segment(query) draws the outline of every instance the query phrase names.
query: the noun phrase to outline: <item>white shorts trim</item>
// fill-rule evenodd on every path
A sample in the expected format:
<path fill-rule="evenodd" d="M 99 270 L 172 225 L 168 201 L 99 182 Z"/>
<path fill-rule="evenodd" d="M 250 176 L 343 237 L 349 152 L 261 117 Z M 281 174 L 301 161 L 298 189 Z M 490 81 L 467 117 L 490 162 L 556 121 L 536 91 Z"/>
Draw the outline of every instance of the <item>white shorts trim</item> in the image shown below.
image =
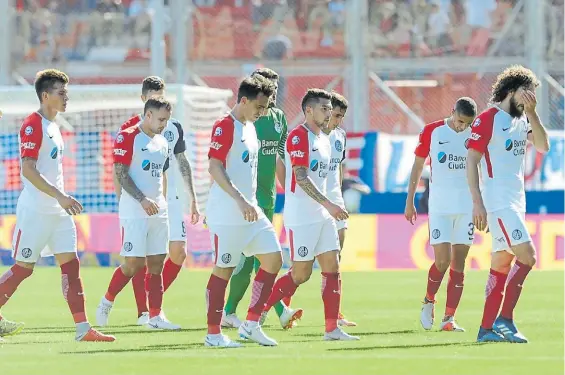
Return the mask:
<path fill-rule="evenodd" d="M 248 225 L 219 225 L 209 224 L 210 235 L 212 247 L 215 255 L 215 265 L 222 268 L 230 268 L 235 267 L 239 264 L 242 257 L 246 257 L 277 252 L 281 252 L 280 244 L 273 226 L 269 220 L 264 215 L 259 217 L 258 221 Z"/>
<path fill-rule="evenodd" d="M 516 211 L 512 209 L 508 208 L 506 209 L 498 210 L 487 214 L 487 219 L 492 239 L 492 252 L 505 251 L 512 252 L 512 247 L 520 244 L 533 241 L 527 228 L 525 220 L 525 213 Z"/>
<path fill-rule="evenodd" d="M 329 219 L 316 223 L 298 226 L 287 227 L 287 232 L 290 244 L 290 251 L 291 261 L 312 261 L 316 257 L 326 252 L 333 251 L 339 251 L 340 247 L 336 223 L 334 219 Z"/>
<path fill-rule="evenodd" d="M 433 214 L 433 213 L 428 216 L 430 246 L 436 245 L 442 243 L 459 244 L 471 246 L 474 240 L 474 226 L 471 213 L 467 214 L 458 214 L 454 215 L 444 214 Z"/>
<path fill-rule="evenodd" d="M 158 255 L 163 255 L 168 253 L 169 229 L 168 218 L 146 218 L 120 219 L 121 232 L 122 236 L 122 246 L 120 255 L 126 257 L 144 257 Z"/>
<path fill-rule="evenodd" d="M 77 249 L 77 236 L 76 227 L 73 218 L 66 214 L 62 215 L 56 214 L 42 214 L 27 208 L 18 206 L 16 214 L 16 224 L 13 236 L 12 245 L 12 256 L 17 261 L 28 263 L 36 263 L 41 256 L 50 256 L 65 253 L 76 253 Z"/>

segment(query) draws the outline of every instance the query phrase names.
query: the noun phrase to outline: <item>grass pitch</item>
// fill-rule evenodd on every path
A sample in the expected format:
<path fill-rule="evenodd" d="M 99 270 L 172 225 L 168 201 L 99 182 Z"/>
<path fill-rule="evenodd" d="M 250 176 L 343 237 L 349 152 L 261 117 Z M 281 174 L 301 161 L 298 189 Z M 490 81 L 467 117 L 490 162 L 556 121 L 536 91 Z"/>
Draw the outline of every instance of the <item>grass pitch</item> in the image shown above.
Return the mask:
<path fill-rule="evenodd" d="M 205 313 L 204 290 L 209 276 L 208 272 L 184 270 L 165 296 L 165 312 L 170 320 L 183 326 L 181 332 L 157 332 L 135 326 L 136 313 L 131 284 L 116 299 L 109 326 L 102 331 L 117 335 L 116 343 L 75 343 L 74 329 L 68 308 L 61 294 L 59 268 L 38 268 L 30 279 L 26 280 L 2 312 L 7 319 L 27 322 L 25 330 L 17 336 L 7 337 L 0 345 L 0 374 L 84 375 L 171 374 L 340 374 L 473 374 L 564 374 L 564 307 L 563 272 L 533 271 L 528 278 L 515 316 L 520 329 L 530 340 L 530 344 L 475 344 L 476 334 L 481 319 L 486 272 L 469 272 L 466 276 L 464 293 L 457 317 L 460 324 L 468 330 L 464 333 L 424 331 L 419 324 L 420 301 L 425 293 L 426 272 L 379 272 L 343 274 L 343 310 L 347 317 L 357 322 L 359 326 L 346 331 L 362 337 L 360 342 L 323 342 L 323 316 L 319 277 L 316 273 L 308 283 L 299 288 L 292 305 L 305 308 L 305 315 L 297 328 L 287 332 L 282 330 L 273 311 L 266 323 L 265 331 L 279 342 L 279 347 L 267 348 L 251 343 L 240 349 L 210 349 L 203 346 L 205 331 Z M 112 268 L 84 268 L 82 272 L 90 319 L 94 322 L 95 308 L 111 277 Z M 444 310 L 446 277 L 438 295 L 435 320 L 440 319 Z M 244 317 L 249 298 L 248 294 L 238 309 L 238 316 Z M 235 340 L 236 330 L 225 330 Z"/>

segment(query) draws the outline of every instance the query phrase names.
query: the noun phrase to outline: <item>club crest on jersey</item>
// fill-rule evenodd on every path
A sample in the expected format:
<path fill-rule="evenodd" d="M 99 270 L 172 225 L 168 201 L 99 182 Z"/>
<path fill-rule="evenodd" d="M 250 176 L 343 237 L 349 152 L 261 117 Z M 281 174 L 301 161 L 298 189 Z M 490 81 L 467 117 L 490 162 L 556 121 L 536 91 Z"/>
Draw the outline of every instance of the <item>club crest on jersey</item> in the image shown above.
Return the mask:
<path fill-rule="evenodd" d="M 142 169 L 146 171 L 148 171 L 150 168 L 150 164 L 151 164 L 149 160 L 143 160 L 142 163 Z"/>
<path fill-rule="evenodd" d="M 282 129 L 282 125 L 280 121 L 276 120 L 275 119 L 274 126 L 275 130 L 277 133 L 281 133 Z"/>
<path fill-rule="evenodd" d="M 481 123 L 481 122 L 480 118 L 475 118 L 477 119 L 473 122 L 472 127 L 478 127 Z"/>
<path fill-rule="evenodd" d="M 164 135 L 164 136 L 167 140 L 168 142 L 172 142 L 174 140 L 174 136 L 172 131 L 168 130 L 166 131 L 165 131 L 163 135 Z"/>
<path fill-rule="evenodd" d="M 311 161 L 310 165 L 310 169 L 313 171 L 317 171 L 319 166 L 319 164 L 318 160 L 315 159 Z"/>
<path fill-rule="evenodd" d="M 214 132 L 214 136 L 221 136 L 223 132 L 223 131 L 221 127 L 217 127 Z"/>
<path fill-rule="evenodd" d="M 24 131 L 25 134 L 29 136 L 30 135 L 33 133 L 33 127 L 31 126 L 27 126 Z"/>
<path fill-rule="evenodd" d="M 124 140 L 124 138 L 122 134 L 119 134 L 116 139 L 116 143 L 122 143 Z"/>
<path fill-rule="evenodd" d="M 246 149 L 242 154 L 242 160 L 244 163 L 248 163 L 249 161 L 249 153 Z"/>
<path fill-rule="evenodd" d="M 50 155 L 50 156 L 52 159 L 56 159 L 59 154 L 59 149 L 56 147 L 55 147 L 51 150 Z"/>
<path fill-rule="evenodd" d="M 343 150 L 343 146 L 341 141 L 340 140 L 336 140 L 335 143 L 335 147 L 338 152 L 342 152 Z"/>
<path fill-rule="evenodd" d="M 438 155 L 438 159 L 439 163 L 445 163 L 445 162 L 447 159 L 447 154 L 444 152 L 439 152 Z"/>
<path fill-rule="evenodd" d="M 297 145 L 300 141 L 300 138 L 298 136 L 294 136 L 292 139 L 292 143 L 293 145 Z"/>

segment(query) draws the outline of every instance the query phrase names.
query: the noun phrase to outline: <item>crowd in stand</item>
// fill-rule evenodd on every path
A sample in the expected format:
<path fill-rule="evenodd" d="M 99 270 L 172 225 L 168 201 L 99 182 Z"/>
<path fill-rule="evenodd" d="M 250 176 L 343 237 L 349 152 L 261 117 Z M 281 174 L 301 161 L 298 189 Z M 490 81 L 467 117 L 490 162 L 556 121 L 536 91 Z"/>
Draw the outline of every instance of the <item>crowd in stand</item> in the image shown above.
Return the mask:
<path fill-rule="evenodd" d="M 448 55 L 462 55 L 483 56 L 500 37 L 506 42 L 499 44 L 495 54 L 506 56 L 523 54 L 526 24 L 524 9 L 514 12 L 517 0 L 367 0 L 368 4 L 368 49 L 373 57 Z M 231 33 L 225 30 L 220 32 L 240 37 L 214 40 L 213 44 L 220 48 L 222 43 L 248 44 L 249 56 L 272 58 L 344 57 L 346 53 L 347 0 L 192 0 L 194 5 L 193 19 L 194 29 L 199 41 L 215 37 L 213 23 L 234 29 Z M 94 47 L 110 47 L 146 50 L 149 46 L 153 0 L 16 0 L 15 43 L 14 57 L 18 60 L 48 61 L 86 59 Z M 546 2 L 547 53 L 550 58 L 563 55 L 563 0 L 539 0 Z M 165 0 L 167 31 L 173 21 L 170 12 L 170 0 Z M 273 50 L 267 48 L 269 42 L 277 41 L 280 47 Z M 247 58 L 246 53 L 233 52 L 233 58 Z M 243 48 L 227 46 L 228 51 L 238 51 Z M 214 58 L 204 54 L 195 54 L 196 58 Z M 261 40 L 261 46 L 253 46 L 253 40 Z"/>

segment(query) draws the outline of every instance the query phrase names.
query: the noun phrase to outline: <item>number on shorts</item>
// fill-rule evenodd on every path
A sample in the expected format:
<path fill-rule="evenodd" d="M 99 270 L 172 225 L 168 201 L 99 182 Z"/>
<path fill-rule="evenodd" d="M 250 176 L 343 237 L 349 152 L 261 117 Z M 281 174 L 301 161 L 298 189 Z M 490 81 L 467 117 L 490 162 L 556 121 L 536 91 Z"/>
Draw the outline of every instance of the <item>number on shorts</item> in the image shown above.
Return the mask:
<path fill-rule="evenodd" d="M 186 226 L 184 222 L 184 221 L 181 223 L 182 227 L 182 235 L 185 236 L 186 236 Z"/>
<path fill-rule="evenodd" d="M 470 222 L 468 226 L 469 226 L 469 232 L 468 230 L 469 240 L 471 240 L 471 242 L 474 238 L 474 232 L 475 228 L 474 223 Z"/>

